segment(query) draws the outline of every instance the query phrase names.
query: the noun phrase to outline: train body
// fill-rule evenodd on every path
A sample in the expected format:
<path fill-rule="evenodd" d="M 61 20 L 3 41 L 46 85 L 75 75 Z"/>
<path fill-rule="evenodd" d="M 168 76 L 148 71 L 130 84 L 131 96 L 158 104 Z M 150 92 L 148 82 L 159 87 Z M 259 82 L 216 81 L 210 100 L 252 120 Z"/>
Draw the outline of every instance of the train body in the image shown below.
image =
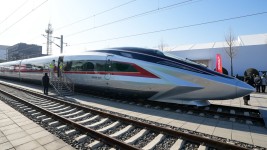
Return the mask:
<path fill-rule="evenodd" d="M 201 106 L 209 104 L 207 100 L 219 100 L 237 98 L 249 94 L 254 91 L 254 88 L 243 82 L 235 78 L 215 72 L 200 64 L 184 59 L 156 50 L 137 48 L 129 48 L 114 48 L 84 52 L 80 54 L 67 54 L 55 56 L 47 56 L 2 63 L 0 63 L 0 77 L 5 77 L 14 78 L 22 80 L 28 80 L 41 81 L 42 77 L 45 72 L 49 72 L 49 64 L 55 59 L 57 67 L 60 60 L 64 63 L 63 68 L 64 75 L 71 79 L 75 86 L 90 90 L 109 91 L 110 93 L 128 95 L 129 97 L 144 98 L 148 100 L 175 103 Z"/>

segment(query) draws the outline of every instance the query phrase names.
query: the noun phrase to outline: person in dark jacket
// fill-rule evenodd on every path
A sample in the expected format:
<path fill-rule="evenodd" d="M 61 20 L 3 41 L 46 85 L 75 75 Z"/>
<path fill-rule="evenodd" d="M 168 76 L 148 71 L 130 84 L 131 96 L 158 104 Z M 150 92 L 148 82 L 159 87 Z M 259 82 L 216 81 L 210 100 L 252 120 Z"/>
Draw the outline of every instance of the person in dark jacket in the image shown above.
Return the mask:
<path fill-rule="evenodd" d="M 248 84 L 255 88 L 254 77 L 252 74 L 251 76 L 247 77 L 249 79 L 249 83 Z M 245 80 L 244 79 L 244 81 L 245 81 Z"/>
<path fill-rule="evenodd" d="M 260 93 L 261 79 L 258 74 L 257 76 L 256 74 L 256 77 L 254 79 L 255 86 L 256 88 L 256 92 Z"/>
<path fill-rule="evenodd" d="M 248 101 L 250 100 L 250 95 L 247 95 L 243 97 L 244 103 L 244 105 L 248 105 Z M 244 82 L 246 82 L 246 83 L 251 85 L 250 81 L 251 81 L 250 77 L 245 77 Z"/>
<path fill-rule="evenodd" d="M 46 72 L 45 74 L 42 78 L 42 82 L 44 89 L 44 94 L 48 95 L 48 90 L 49 82 L 49 78 Z"/>

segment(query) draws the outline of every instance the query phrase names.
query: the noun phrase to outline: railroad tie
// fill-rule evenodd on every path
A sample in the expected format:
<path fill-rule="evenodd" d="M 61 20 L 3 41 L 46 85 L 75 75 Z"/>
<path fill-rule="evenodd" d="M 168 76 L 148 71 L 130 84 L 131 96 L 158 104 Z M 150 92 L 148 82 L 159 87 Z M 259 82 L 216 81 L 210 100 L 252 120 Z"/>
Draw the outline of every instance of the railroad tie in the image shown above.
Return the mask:
<path fill-rule="evenodd" d="M 198 149 L 199 150 L 207 150 L 208 148 L 204 145 L 200 145 Z"/>
<path fill-rule="evenodd" d="M 108 121 L 109 121 L 109 118 L 105 118 L 103 119 L 98 122 L 88 125 L 85 126 L 87 127 L 95 127 L 99 125 Z"/>
<path fill-rule="evenodd" d="M 76 110 L 76 108 L 75 108 L 65 111 L 57 113 L 59 115 L 61 115 L 72 112 Z"/>
<path fill-rule="evenodd" d="M 43 121 L 41 122 L 48 122 L 52 120 L 52 118 L 46 118 L 41 120 Z"/>
<path fill-rule="evenodd" d="M 35 118 L 40 119 L 46 117 L 46 115 L 40 115 L 42 116 L 38 116 Z"/>
<path fill-rule="evenodd" d="M 149 130 L 143 129 L 135 135 L 129 139 L 125 141 L 124 142 L 128 144 L 132 144 L 133 143 L 138 139 L 150 131 L 147 131 Z"/>
<path fill-rule="evenodd" d="M 78 114 L 83 112 L 83 110 L 78 110 L 80 111 L 76 111 L 76 112 L 64 115 L 61 116 L 63 117 L 70 117 Z"/>
<path fill-rule="evenodd" d="M 53 127 L 59 125 L 59 121 L 54 121 L 50 123 L 48 123 L 48 125 Z"/>
<path fill-rule="evenodd" d="M 88 116 L 90 115 L 90 113 L 87 113 L 83 114 L 83 115 L 71 118 L 69 118 L 69 119 L 74 121 Z"/>
<path fill-rule="evenodd" d="M 49 108 L 46 109 L 51 110 L 52 110 L 60 108 L 66 106 L 63 104 L 61 105 Z"/>
<path fill-rule="evenodd" d="M 56 128 L 58 130 L 62 130 L 68 127 L 66 126 L 68 125 L 62 125 Z"/>
<path fill-rule="evenodd" d="M 32 110 L 28 111 L 28 113 L 32 113 L 37 111 L 35 110 Z"/>
<path fill-rule="evenodd" d="M 20 106 L 19 109 L 23 109 L 29 107 L 27 106 L 23 105 L 25 106 Z"/>
<path fill-rule="evenodd" d="M 92 121 L 93 120 L 99 118 L 99 115 L 96 115 L 96 116 L 89 118 L 85 120 L 79 121 L 76 123 L 81 124 Z"/>
<path fill-rule="evenodd" d="M 126 126 L 126 127 L 119 131 L 114 133 L 115 134 L 113 134 L 109 136 L 114 138 L 119 136 L 133 129 L 134 127 L 131 125 L 130 125 Z"/>
<path fill-rule="evenodd" d="M 115 122 L 101 129 L 97 130 L 99 132 L 104 132 L 108 130 L 116 127 L 120 125 L 121 123 L 118 121 Z"/>
<path fill-rule="evenodd" d="M 50 110 L 55 113 L 71 108 L 70 107 L 70 106 L 65 107 L 60 109 L 54 110 Z"/>
<path fill-rule="evenodd" d="M 175 150 L 179 149 L 184 145 L 185 141 L 181 139 L 178 139 L 173 145 L 170 149 L 171 150 Z"/>
<path fill-rule="evenodd" d="M 104 144 L 103 143 L 97 140 L 95 140 L 95 141 L 89 144 L 88 147 L 92 149 L 95 149 L 100 146 Z"/>
<path fill-rule="evenodd" d="M 76 136 L 75 141 L 76 141 L 80 143 L 86 140 L 88 137 L 87 135 L 81 135 L 77 137 Z"/>
<path fill-rule="evenodd" d="M 162 141 L 165 137 L 163 134 L 160 134 L 156 137 L 144 147 L 142 149 L 146 150 L 150 150 L 154 148 L 158 143 Z"/>
<path fill-rule="evenodd" d="M 32 109 L 32 108 L 24 108 L 23 111 L 33 110 Z"/>
<path fill-rule="evenodd" d="M 30 115 L 34 116 L 42 114 L 40 113 L 42 112 L 37 112 Z"/>
<path fill-rule="evenodd" d="M 71 136 L 79 132 L 74 129 L 70 129 L 72 130 L 65 131 L 65 134 L 69 136 Z"/>

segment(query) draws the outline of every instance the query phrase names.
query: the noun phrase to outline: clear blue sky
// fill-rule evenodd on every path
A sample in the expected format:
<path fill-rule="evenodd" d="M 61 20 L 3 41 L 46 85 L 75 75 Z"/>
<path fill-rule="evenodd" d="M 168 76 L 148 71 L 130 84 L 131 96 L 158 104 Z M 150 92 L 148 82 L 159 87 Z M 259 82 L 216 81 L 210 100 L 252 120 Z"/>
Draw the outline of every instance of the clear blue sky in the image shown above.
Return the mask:
<path fill-rule="evenodd" d="M 63 48 L 67 52 L 75 52 L 92 49 L 111 47 L 130 46 L 155 48 L 162 42 L 171 47 L 187 44 L 204 43 L 219 41 L 224 41 L 224 36 L 228 33 L 230 28 L 236 36 L 254 34 L 267 33 L 267 0 L 166 0 L 7 0 L 0 0 L 1 5 L 0 12 L 0 45 L 13 45 L 22 42 L 30 44 L 35 44 L 42 45 L 44 51 L 46 48 L 46 39 L 40 34 L 45 34 L 45 30 L 50 21 L 54 30 L 53 36 L 64 35 L 64 40 L 69 46 Z M 220 22 L 188 27 L 187 26 L 219 20 L 248 15 L 265 12 L 264 14 L 247 17 Z M 59 48 L 53 44 L 54 53 L 58 52 Z M 59 44 L 59 40 L 55 39 L 54 42 Z M 173 30 L 163 31 L 166 29 L 171 29 Z"/>

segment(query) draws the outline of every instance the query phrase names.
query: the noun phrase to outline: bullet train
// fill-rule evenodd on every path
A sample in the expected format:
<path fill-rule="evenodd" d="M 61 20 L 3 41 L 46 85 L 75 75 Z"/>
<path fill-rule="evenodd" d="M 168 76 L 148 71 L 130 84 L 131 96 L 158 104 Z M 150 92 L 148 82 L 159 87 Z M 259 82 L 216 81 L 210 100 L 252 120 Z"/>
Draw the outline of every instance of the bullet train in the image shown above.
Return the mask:
<path fill-rule="evenodd" d="M 4 77 L 15 78 L 20 80 L 41 82 L 42 77 L 44 73 L 49 71 L 49 64 L 55 59 L 57 67 L 60 61 L 64 64 L 63 71 L 65 76 L 72 80 L 76 88 L 81 88 L 89 90 L 105 91 L 111 94 L 126 95 L 129 97 L 140 98 L 155 101 L 201 106 L 209 104 L 208 100 L 216 100 L 231 99 L 244 96 L 254 91 L 254 88 L 238 79 L 215 72 L 202 65 L 189 60 L 177 57 L 165 52 L 152 49 L 137 48 L 129 47 L 124 47 L 120 48 L 111 48 L 99 50 L 87 51 L 80 54 L 65 54 L 54 56 L 47 56 L 2 63 L 0 63 L 0 77 Z"/>

